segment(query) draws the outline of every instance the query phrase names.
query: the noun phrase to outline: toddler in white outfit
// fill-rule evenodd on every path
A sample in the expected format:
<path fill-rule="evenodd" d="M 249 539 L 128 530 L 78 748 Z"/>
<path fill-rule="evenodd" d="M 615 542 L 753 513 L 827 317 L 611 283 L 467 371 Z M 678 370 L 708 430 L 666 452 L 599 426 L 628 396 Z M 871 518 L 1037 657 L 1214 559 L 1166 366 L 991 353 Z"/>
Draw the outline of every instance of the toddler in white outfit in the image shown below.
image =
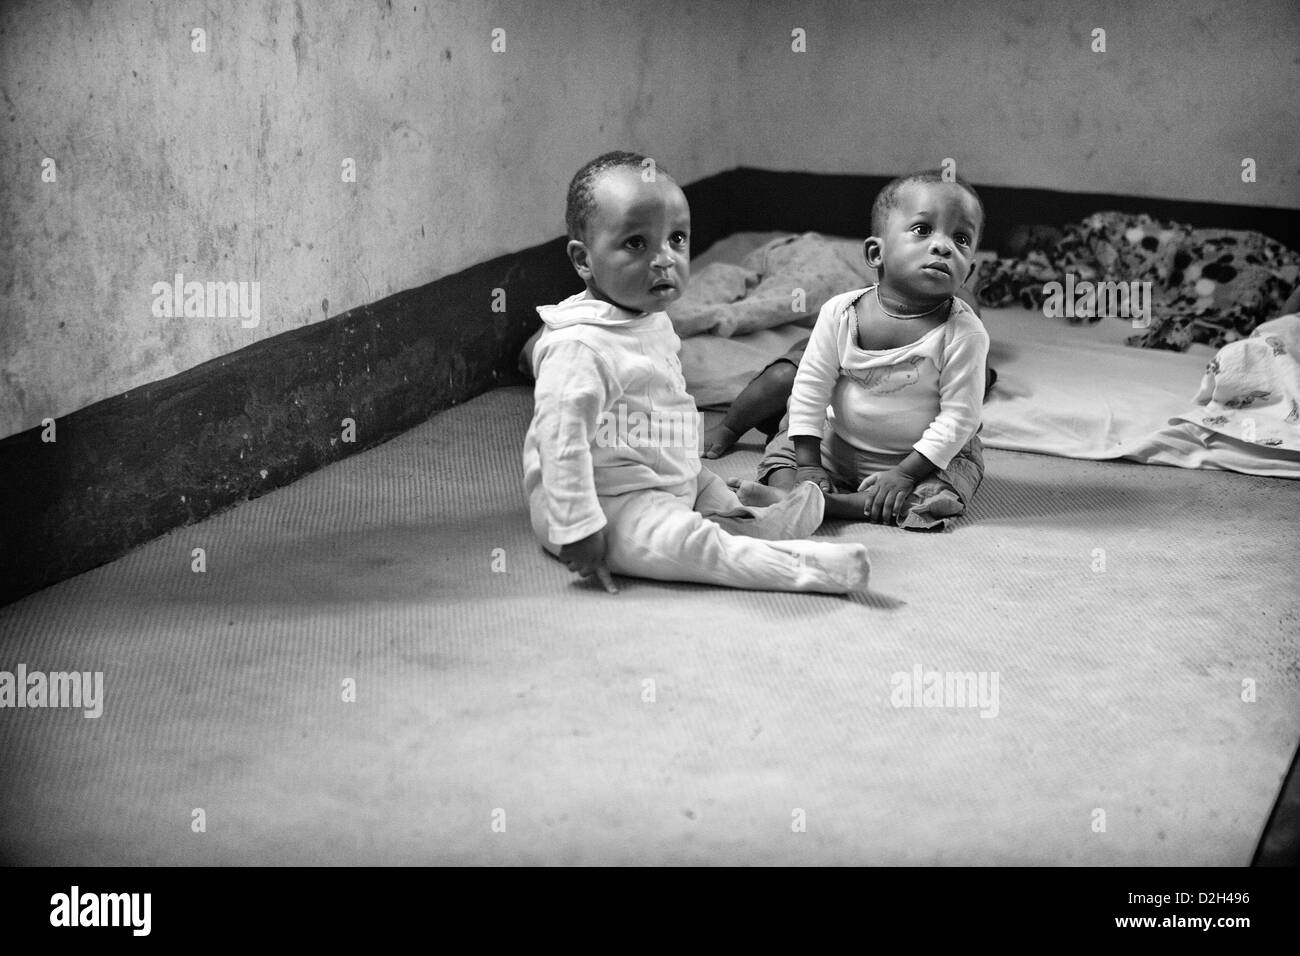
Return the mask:
<path fill-rule="evenodd" d="M 664 170 L 637 153 L 607 153 L 583 167 L 570 183 L 566 213 L 569 257 L 587 289 L 554 306 L 537 308 L 546 326 L 534 349 L 535 411 L 524 443 L 524 481 L 534 531 L 544 548 L 584 578 L 596 577 L 607 590 L 616 592 L 610 573 L 662 580 L 697 582 L 751 589 L 844 593 L 864 586 L 870 569 L 864 545 L 800 540 L 820 526 L 826 504 L 821 488 L 810 482 L 775 503 L 750 507 L 700 462 L 700 416 L 685 386 L 678 357 L 680 342 L 664 309 L 684 292 L 689 276 L 690 211 L 685 196 Z"/>

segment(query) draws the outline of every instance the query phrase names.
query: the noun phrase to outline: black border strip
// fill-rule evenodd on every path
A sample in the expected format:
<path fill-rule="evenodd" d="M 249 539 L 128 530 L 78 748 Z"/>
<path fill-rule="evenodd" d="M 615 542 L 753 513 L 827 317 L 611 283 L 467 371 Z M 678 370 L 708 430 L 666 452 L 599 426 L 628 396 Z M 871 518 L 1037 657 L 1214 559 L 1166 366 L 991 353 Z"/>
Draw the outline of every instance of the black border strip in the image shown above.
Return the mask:
<path fill-rule="evenodd" d="M 1256 867 L 1300 867 L 1300 747 L 1293 758 L 1271 813 L 1264 827 L 1251 864 Z"/>
<path fill-rule="evenodd" d="M 1148 214 L 1159 220 L 1173 220 L 1201 228 L 1252 230 L 1264 233 L 1293 249 L 1300 249 L 1300 211 L 1269 207 L 983 185 L 976 183 L 987 217 L 980 248 L 1003 251 L 1012 228 L 1028 224 L 1061 225 L 1103 210 Z M 752 230 L 817 231 L 833 236 L 866 236 L 871 205 L 877 192 L 889 181 L 889 177 L 780 172 L 741 167 L 724 184 L 735 202 L 732 231 Z"/>

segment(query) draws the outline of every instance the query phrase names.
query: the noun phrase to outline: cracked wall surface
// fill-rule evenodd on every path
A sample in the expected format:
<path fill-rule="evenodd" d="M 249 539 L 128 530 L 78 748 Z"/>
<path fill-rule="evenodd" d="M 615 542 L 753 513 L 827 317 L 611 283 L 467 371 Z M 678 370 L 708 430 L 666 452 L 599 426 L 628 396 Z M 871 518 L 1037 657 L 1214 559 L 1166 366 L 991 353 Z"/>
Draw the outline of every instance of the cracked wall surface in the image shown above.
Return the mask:
<path fill-rule="evenodd" d="M 582 163 L 608 148 L 629 148 L 672 157 L 665 164 L 683 183 L 736 166 L 733 93 L 739 38 L 730 38 L 733 12 L 722 6 L 668 0 L 653 11 L 616 2 L 563 4 L 382 2 L 334 5 L 266 0 L 226 6 L 191 2 L 53 2 L 6 4 L 0 10 L 0 85 L 4 142 L 0 168 L 0 438 L 271 338 L 561 235 L 566 182 Z M 153 285 L 188 281 L 259 283 L 259 321 L 213 315 L 157 316 Z M 42 181 L 45 158 L 54 160 L 54 182 Z"/>

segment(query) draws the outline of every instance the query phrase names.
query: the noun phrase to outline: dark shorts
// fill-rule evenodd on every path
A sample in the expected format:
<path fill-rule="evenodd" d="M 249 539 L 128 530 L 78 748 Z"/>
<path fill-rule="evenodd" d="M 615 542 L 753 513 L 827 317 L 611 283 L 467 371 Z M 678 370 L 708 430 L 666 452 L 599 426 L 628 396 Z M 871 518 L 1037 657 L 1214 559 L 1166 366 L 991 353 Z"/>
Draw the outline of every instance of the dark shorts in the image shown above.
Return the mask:
<path fill-rule="evenodd" d="M 908 511 L 900 522 L 902 527 L 926 530 L 940 530 L 967 509 L 982 481 L 985 469 L 982 446 L 977 433 L 951 460 L 946 468 L 939 470 L 916 485 L 909 500 Z M 880 466 L 863 467 L 861 454 L 829 430 L 822 443 L 822 464 L 839 493 L 855 493 L 868 474 L 881 470 Z M 797 468 L 793 442 L 786 431 L 788 423 L 783 417 L 777 432 L 768 443 L 758 468 L 757 481 L 767 485 L 772 474 L 781 468 Z"/>

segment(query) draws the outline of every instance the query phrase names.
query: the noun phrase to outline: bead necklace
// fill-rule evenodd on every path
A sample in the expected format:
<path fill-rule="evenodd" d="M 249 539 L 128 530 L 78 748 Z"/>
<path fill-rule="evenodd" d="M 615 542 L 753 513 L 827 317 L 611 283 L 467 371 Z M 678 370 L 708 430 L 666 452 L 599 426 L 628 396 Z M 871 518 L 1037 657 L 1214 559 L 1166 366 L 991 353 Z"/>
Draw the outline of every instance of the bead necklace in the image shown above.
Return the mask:
<path fill-rule="evenodd" d="M 951 297 L 947 298 L 931 309 L 922 313 L 911 315 L 898 315 L 891 312 L 884 306 L 879 293 L 879 286 L 877 285 L 875 290 L 877 295 L 877 300 L 879 308 L 888 317 L 898 320 L 907 320 L 921 318 L 928 316 L 951 304 Z"/>

